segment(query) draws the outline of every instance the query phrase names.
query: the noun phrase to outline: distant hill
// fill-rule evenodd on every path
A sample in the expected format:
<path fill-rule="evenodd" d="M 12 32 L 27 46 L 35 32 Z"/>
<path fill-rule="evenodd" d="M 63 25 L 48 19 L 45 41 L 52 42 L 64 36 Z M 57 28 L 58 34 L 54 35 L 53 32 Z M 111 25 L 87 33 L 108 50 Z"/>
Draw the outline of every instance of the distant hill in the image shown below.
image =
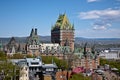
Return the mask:
<path fill-rule="evenodd" d="M 45 42 L 50 43 L 51 41 L 51 37 L 49 36 L 39 36 L 41 42 Z M 26 42 L 27 38 L 28 37 L 15 37 L 15 40 L 20 43 L 26 43 L 27 41 Z M 7 37 L 9 38 L 0 38 L 0 42 L 1 40 L 3 44 L 6 44 L 10 41 L 11 37 Z"/>
<path fill-rule="evenodd" d="M 88 38 L 76 37 L 75 39 L 75 43 L 84 43 L 88 42 L 90 44 L 120 44 L 120 38 Z"/>
<path fill-rule="evenodd" d="M 78 44 L 86 43 L 86 42 L 90 44 L 120 44 L 120 38 L 86 38 L 80 37 L 76 37 L 75 39 L 75 43 Z M 40 37 L 40 41 L 43 42 L 45 42 L 50 43 L 51 41 L 51 36 L 38 36 Z M 25 43 L 26 42 L 26 38 L 28 37 L 15 37 L 16 41 L 20 43 Z M 5 44 L 6 44 L 10 41 L 11 37 L 7 38 L 0 38 L 0 42 L 1 41 Z"/>

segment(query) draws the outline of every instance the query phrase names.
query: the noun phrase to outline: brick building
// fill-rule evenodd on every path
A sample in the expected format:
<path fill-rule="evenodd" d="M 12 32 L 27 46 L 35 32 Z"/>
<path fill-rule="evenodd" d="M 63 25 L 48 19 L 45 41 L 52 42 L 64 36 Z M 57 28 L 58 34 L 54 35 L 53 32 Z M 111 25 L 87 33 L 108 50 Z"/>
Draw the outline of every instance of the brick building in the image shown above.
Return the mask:
<path fill-rule="evenodd" d="M 75 51 L 74 55 L 76 56 L 73 61 L 73 67 L 72 65 L 73 68 L 78 67 L 82 67 L 86 70 L 92 70 L 97 69 L 97 68 L 100 64 L 100 59 L 98 53 L 96 53 L 94 49 L 90 48 L 88 48 L 87 49 L 86 44 L 84 48 L 82 52 L 82 50 L 80 51 L 75 49 Z"/>
<path fill-rule="evenodd" d="M 60 14 L 57 21 L 56 22 L 54 26 L 52 26 L 51 33 L 51 39 L 52 43 L 59 43 L 61 47 L 62 46 L 66 46 L 65 45 L 66 40 L 68 40 L 69 46 L 72 52 L 74 49 L 74 32 L 75 28 L 74 30 L 74 25 L 71 25 L 66 15 L 67 14 Z"/>

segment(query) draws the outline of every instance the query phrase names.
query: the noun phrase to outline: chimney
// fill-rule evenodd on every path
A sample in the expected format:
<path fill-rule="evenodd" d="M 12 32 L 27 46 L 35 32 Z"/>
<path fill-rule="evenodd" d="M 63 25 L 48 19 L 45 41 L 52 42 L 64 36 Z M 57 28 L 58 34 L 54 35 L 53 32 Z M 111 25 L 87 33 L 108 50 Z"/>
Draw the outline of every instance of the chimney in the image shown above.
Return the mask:
<path fill-rule="evenodd" d="M 35 28 L 35 35 L 37 35 L 37 28 Z"/>

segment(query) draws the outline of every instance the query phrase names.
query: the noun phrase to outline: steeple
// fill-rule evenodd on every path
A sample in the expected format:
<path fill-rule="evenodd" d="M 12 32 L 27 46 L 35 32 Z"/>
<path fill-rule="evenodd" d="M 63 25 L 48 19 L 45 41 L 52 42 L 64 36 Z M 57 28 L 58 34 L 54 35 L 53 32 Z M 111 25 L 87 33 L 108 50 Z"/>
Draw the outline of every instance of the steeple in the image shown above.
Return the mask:
<path fill-rule="evenodd" d="M 39 44 L 39 36 L 37 34 L 37 29 L 35 28 L 36 29 L 32 29 L 29 37 L 28 36 L 27 44 L 30 44 L 28 45 L 33 44 L 35 44 L 33 45 L 38 44 Z"/>
<path fill-rule="evenodd" d="M 31 36 L 35 35 L 34 34 L 34 29 L 32 28 L 30 35 Z"/>
<path fill-rule="evenodd" d="M 83 52 L 86 57 L 87 51 L 86 52 L 87 43 L 85 43 L 84 48 L 84 52 Z"/>
<path fill-rule="evenodd" d="M 37 29 L 35 27 L 35 35 L 37 35 Z"/>

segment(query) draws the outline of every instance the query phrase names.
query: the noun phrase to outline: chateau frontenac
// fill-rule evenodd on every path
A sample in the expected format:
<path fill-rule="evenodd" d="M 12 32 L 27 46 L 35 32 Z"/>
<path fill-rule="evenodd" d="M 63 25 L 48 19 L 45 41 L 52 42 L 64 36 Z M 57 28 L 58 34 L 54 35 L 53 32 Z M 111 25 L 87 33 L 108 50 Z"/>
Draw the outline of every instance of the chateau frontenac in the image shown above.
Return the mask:
<path fill-rule="evenodd" d="M 51 41 L 54 43 L 58 43 L 62 46 L 65 46 L 66 39 L 68 41 L 68 45 L 69 45 L 71 51 L 75 50 L 74 49 L 74 29 L 75 31 L 74 26 L 73 24 L 72 26 L 68 19 L 66 15 L 67 14 L 60 14 L 59 17 L 54 26 L 52 26 L 51 33 Z"/>
<path fill-rule="evenodd" d="M 24 45 L 17 43 L 17 41 L 12 36 L 12 38 L 8 44 L 7 47 L 8 45 L 7 49 L 8 49 L 7 55 L 12 55 L 21 51 L 21 53 L 22 53 L 34 56 L 52 56 L 56 57 L 60 59 L 66 60 L 70 59 L 74 61 L 72 61 L 71 62 L 71 66 L 72 68 L 77 67 L 83 67 L 87 69 L 96 69 L 99 64 L 99 57 L 97 53 L 89 47 L 88 48 L 89 50 L 87 51 L 86 52 L 87 47 L 85 48 L 84 49 L 85 51 L 81 51 L 84 50 L 81 48 L 82 49 L 78 48 L 74 48 L 74 41 L 75 41 L 74 37 L 74 33 L 75 29 L 74 30 L 74 25 L 70 23 L 66 15 L 67 14 L 60 14 L 58 17 L 58 18 L 54 25 L 52 26 L 51 31 L 51 43 L 43 43 L 39 40 L 41 40 L 39 34 L 38 36 L 38 31 L 36 27 L 34 30 L 34 27 L 31 31 L 30 35 L 27 37 L 26 42 Z M 76 55 L 78 58 L 75 57 Z M 74 60 L 73 59 L 74 57 Z"/>

